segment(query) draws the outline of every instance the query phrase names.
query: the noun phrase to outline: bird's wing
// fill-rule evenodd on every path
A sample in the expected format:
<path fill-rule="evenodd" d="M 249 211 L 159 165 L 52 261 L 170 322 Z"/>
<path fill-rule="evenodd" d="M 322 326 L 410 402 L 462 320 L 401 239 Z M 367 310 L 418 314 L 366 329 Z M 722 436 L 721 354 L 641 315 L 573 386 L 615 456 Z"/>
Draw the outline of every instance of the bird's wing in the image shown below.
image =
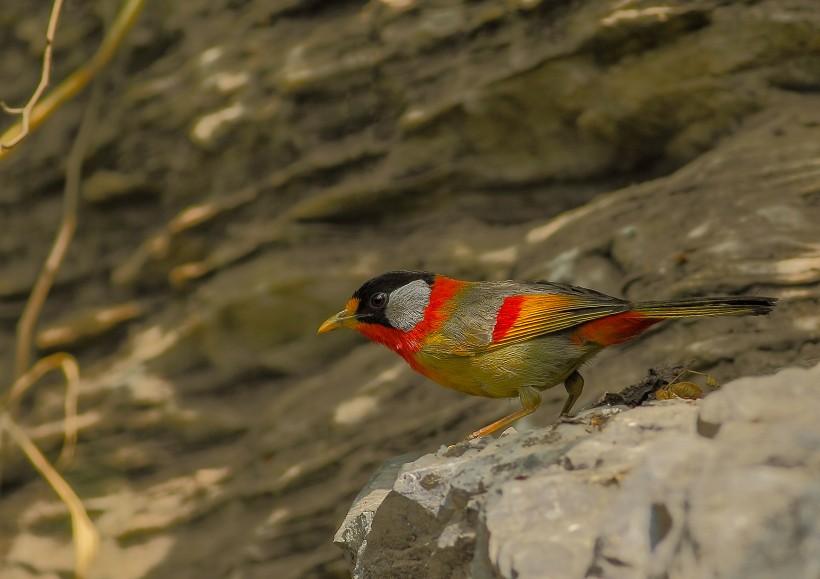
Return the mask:
<path fill-rule="evenodd" d="M 594 291 L 579 287 L 553 283 L 534 283 L 530 284 L 515 284 L 520 290 L 505 296 L 496 310 L 491 335 L 484 330 L 484 340 L 466 340 L 458 351 L 453 353 L 469 356 L 529 340 L 547 334 L 561 331 L 589 321 L 630 310 L 632 306 L 629 302 Z M 471 333 L 468 328 L 464 328 L 466 335 Z"/>

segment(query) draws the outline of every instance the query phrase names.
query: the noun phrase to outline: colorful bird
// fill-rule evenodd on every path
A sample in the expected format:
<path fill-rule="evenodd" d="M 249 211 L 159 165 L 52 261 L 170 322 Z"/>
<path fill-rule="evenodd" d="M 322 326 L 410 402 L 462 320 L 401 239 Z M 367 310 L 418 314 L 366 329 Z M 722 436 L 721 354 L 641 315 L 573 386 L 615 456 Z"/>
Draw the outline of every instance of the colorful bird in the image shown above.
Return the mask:
<path fill-rule="evenodd" d="M 441 385 L 472 395 L 496 398 L 519 397 L 522 408 L 472 433 L 468 439 L 488 435 L 535 411 L 541 403 L 541 391 L 563 383 L 569 396 L 560 414 L 567 415 L 582 392 L 584 382 L 578 369 L 604 348 L 625 342 L 665 319 L 695 316 L 767 315 L 775 305 L 776 298 L 749 296 L 704 297 L 642 302 L 631 302 L 588 289 L 559 283 L 502 281 L 484 282 L 462 281 L 423 271 L 391 271 L 373 278 L 356 290 L 342 311 L 325 321 L 318 330 L 319 335 L 341 327 L 353 328 L 372 341 L 383 345 L 402 356 L 413 369 Z"/>

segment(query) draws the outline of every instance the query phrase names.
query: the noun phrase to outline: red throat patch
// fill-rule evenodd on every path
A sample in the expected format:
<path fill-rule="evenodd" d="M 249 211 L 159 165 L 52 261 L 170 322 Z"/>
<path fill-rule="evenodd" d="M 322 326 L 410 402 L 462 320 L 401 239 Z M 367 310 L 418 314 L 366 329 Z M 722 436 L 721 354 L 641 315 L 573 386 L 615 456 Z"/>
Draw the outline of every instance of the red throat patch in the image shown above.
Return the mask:
<path fill-rule="evenodd" d="M 360 323 L 354 328 L 371 341 L 382 344 L 405 358 L 414 369 L 421 371 L 414 362 L 412 357 L 421 349 L 423 341 L 429 334 L 439 331 L 443 325 L 449 318 L 454 308 L 453 298 L 457 295 L 468 282 L 450 279 L 442 276 L 436 276 L 433 283 L 429 303 L 425 309 L 423 319 L 411 330 L 407 332 L 377 324 Z"/>

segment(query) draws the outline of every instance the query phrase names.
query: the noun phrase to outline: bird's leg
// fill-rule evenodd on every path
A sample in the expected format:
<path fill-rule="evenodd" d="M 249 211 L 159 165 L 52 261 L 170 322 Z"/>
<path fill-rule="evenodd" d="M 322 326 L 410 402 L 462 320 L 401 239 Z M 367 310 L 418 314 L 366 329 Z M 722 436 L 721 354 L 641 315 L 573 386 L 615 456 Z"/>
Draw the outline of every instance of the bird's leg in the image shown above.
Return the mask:
<path fill-rule="evenodd" d="M 505 427 L 515 421 L 534 412 L 539 406 L 541 402 L 541 395 L 539 390 L 531 386 L 527 386 L 519 389 L 519 398 L 522 404 L 522 408 L 474 432 L 467 437 L 468 440 L 482 437 L 493 433 Z"/>
<path fill-rule="evenodd" d="M 575 403 L 583 391 L 584 381 L 578 370 L 574 370 L 564 381 L 565 388 L 568 394 L 568 397 L 562 410 L 560 416 L 567 416 Z"/>

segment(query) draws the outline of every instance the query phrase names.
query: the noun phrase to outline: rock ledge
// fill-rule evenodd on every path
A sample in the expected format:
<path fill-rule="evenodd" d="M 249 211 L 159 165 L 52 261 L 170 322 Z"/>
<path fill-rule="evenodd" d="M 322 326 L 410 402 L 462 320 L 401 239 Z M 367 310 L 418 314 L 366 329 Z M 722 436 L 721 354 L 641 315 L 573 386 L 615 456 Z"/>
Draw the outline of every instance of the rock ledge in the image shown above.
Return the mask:
<path fill-rule="evenodd" d="M 510 432 L 496 440 L 464 442 L 421 457 L 401 456 L 388 461 L 359 494 L 334 540 L 349 556 L 354 577 L 507 577 L 771 577 L 814 578 L 820 574 L 820 423 L 816 418 L 820 403 L 820 364 L 811 369 L 790 368 L 773 375 L 738 379 L 701 401 L 657 401 L 638 408 L 606 407 L 584 411 L 574 421 L 521 434 Z"/>

